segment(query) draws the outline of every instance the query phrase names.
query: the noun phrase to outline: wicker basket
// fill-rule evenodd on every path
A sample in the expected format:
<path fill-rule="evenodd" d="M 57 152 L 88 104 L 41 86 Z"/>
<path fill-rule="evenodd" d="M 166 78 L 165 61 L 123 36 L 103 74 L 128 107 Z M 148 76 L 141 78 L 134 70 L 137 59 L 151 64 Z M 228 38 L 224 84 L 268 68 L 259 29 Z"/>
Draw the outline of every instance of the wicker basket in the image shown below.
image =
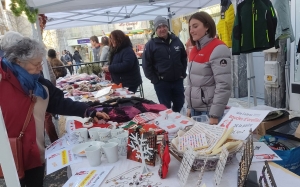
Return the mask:
<path fill-rule="evenodd" d="M 206 171 L 211 171 L 216 169 L 218 161 L 220 157 L 220 154 L 216 154 L 218 155 L 197 155 L 194 162 L 192 166 L 192 170 L 201 170 L 201 168 L 204 164 L 205 159 L 207 159 L 207 161 L 206 165 L 204 169 Z M 233 148 L 229 150 L 228 149 L 229 153 L 227 160 L 226 165 L 231 163 L 233 159 L 236 155 L 242 148 L 243 146 L 243 142 L 240 143 L 240 144 Z M 180 161 L 183 158 L 184 152 L 182 152 L 178 151 L 176 147 L 171 143 L 170 144 L 170 151 L 172 155 Z M 188 127 L 184 129 L 184 131 L 188 131 L 191 127 Z"/>

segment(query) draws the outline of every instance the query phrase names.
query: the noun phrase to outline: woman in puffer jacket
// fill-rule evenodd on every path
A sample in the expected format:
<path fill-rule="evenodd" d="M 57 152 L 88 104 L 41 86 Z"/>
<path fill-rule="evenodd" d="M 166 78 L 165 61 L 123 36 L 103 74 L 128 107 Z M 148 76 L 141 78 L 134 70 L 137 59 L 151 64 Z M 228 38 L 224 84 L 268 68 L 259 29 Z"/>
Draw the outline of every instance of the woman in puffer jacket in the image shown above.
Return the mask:
<path fill-rule="evenodd" d="M 210 15 L 205 12 L 197 12 L 190 17 L 189 22 L 190 39 L 193 46 L 194 46 L 189 55 L 188 71 L 189 73 L 187 78 L 188 84 L 185 91 L 185 96 L 188 106 L 187 116 L 209 115 L 209 124 L 218 124 L 219 120 L 223 115 L 226 104 L 227 104 L 231 94 L 232 85 L 231 72 L 231 53 L 228 47 L 220 40 L 216 38 L 216 28 L 215 23 Z"/>

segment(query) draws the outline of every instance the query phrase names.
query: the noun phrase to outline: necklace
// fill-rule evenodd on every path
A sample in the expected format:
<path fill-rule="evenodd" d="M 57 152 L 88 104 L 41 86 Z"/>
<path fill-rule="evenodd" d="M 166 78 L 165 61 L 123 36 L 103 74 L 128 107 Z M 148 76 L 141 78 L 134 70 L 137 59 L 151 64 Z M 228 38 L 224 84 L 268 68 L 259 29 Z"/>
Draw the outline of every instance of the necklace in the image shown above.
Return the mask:
<path fill-rule="evenodd" d="M 105 181 L 105 183 L 108 183 L 112 181 L 115 181 L 121 178 L 122 180 L 124 176 L 125 175 L 131 172 L 140 168 L 142 166 L 138 166 L 133 168 L 132 168 L 120 174 Z"/>

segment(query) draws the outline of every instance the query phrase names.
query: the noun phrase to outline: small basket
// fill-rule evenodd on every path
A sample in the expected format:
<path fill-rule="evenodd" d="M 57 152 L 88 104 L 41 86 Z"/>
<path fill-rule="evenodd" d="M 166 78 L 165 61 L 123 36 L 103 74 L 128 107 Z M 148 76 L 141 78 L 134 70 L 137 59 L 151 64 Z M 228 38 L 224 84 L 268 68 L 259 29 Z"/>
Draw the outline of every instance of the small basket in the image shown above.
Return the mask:
<path fill-rule="evenodd" d="M 196 171 L 197 170 L 201 170 L 201 168 L 204 164 L 204 162 L 207 158 L 207 162 L 206 165 L 204 169 L 206 171 L 211 171 L 216 169 L 218 161 L 220 158 L 220 154 L 216 154 L 218 155 L 196 155 L 194 162 L 192 166 L 192 170 Z M 235 157 L 238 152 L 242 149 L 244 143 L 242 141 L 240 144 L 229 150 L 228 149 L 229 153 L 227 160 L 226 165 L 231 163 L 233 158 Z M 170 151 L 172 155 L 176 157 L 180 162 L 183 157 L 184 153 L 185 152 L 178 151 L 176 147 L 171 143 L 170 144 Z M 184 131 L 188 131 L 192 126 L 191 126 L 184 128 Z"/>

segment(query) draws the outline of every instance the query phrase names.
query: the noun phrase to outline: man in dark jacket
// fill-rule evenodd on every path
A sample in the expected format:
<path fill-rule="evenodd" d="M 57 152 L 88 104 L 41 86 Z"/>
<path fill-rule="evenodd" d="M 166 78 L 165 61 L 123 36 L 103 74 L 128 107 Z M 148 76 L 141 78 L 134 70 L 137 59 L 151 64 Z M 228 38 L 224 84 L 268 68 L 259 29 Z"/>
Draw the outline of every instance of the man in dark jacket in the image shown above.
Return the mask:
<path fill-rule="evenodd" d="M 143 67 L 145 75 L 154 85 L 154 86 L 159 102 L 170 109 L 173 102 L 172 110 L 179 113 L 184 103 L 184 93 L 183 80 L 186 76 L 187 59 L 187 55 L 184 46 L 178 37 L 176 37 L 173 33 L 169 32 L 168 25 L 166 18 L 161 16 L 157 16 L 154 21 L 155 34 L 154 32 L 151 39 L 145 46 L 143 54 Z"/>

